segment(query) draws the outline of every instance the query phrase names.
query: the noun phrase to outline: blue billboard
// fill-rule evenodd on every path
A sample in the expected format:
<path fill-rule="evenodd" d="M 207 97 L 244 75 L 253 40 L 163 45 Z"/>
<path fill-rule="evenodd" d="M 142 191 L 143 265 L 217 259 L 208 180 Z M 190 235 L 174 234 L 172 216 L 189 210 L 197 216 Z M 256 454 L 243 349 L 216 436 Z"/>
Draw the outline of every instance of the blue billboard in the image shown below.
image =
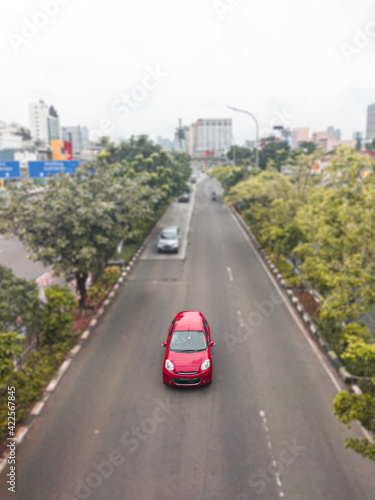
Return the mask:
<path fill-rule="evenodd" d="M 0 178 L 4 179 L 11 178 L 20 178 L 20 163 L 17 161 L 0 161 Z"/>
<path fill-rule="evenodd" d="M 80 164 L 80 161 L 28 161 L 29 178 L 45 178 L 51 175 L 56 175 L 62 172 L 68 174 L 73 174 Z"/>

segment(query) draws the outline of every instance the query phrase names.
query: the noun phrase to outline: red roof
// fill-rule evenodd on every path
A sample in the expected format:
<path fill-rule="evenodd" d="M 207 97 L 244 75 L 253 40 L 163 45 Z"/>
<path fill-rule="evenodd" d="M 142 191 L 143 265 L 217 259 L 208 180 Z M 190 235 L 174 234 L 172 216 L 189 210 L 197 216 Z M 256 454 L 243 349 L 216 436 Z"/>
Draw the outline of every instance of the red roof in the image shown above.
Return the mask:
<path fill-rule="evenodd" d="M 177 321 L 176 323 L 175 330 L 182 331 L 201 331 L 203 327 L 203 315 L 198 311 L 183 311 L 178 313 L 176 317 Z"/>

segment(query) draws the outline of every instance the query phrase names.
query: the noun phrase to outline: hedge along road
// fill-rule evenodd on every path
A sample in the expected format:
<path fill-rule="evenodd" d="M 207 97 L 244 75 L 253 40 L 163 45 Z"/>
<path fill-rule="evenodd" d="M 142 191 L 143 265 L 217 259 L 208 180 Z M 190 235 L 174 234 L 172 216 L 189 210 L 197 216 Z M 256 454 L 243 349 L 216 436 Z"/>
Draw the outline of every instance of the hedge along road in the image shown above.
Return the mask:
<path fill-rule="evenodd" d="M 332 416 L 332 401 L 341 382 L 334 383 L 312 349 L 244 235 L 220 200 L 204 202 L 207 178 L 198 183 L 188 237 L 185 260 L 166 255 L 150 257 L 157 241 L 150 241 L 148 258 L 139 260 L 127 283 L 105 313 L 93 334 L 75 359 L 42 413 L 17 451 L 17 493 L 7 496 L 4 472 L 0 478 L 0 497 L 23 500 L 60 499 L 122 500 L 190 499 L 293 499 L 368 500 L 374 497 L 375 465 L 343 447 L 344 438 L 351 435 L 363 437 L 356 425 L 349 431 Z M 178 310 L 201 309 L 210 323 L 214 341 L 214 378 L 211 387 L 176 389 L 163 385 L 161 364 L 164 352 L 161 346 L 172 318 Z"/>

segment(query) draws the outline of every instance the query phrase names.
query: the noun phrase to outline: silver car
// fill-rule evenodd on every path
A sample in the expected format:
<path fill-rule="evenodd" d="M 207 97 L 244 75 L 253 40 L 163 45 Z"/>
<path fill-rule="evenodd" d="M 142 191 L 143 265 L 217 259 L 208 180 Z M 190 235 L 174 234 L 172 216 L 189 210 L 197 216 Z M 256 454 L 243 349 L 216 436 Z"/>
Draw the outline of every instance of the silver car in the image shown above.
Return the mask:
<path fill-rule="evenodd" d="M 177 226 L 168 226 L 163 228 L 160 234 L 158 239 L 157 248 L 158 252 L 173 252 L 177 253 L 179 251 L 181 239 L 180 231 Z"/>

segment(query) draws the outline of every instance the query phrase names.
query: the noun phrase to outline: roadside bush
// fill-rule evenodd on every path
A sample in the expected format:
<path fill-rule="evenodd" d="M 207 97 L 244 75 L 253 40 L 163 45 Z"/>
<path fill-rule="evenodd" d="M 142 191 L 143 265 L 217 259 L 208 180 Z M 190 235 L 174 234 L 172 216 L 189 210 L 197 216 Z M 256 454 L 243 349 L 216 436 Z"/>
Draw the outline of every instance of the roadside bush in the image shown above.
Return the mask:
<path fill-rule="evenodd" d="M 62 287 L 55 285 L 45 289 L 45 293 L 47 300 L 47 302 L 45 306 L 43 328 L 45 333 L 44 342 L 48 344 L 52 344 L 64 338 L 70 330 L 74 321 L 73 313 L 76 307 L 76 301 L 74 296 L 70 291 L 68 287 Z"/>
<path fill-rule="evenodd" d="M 104 285 L 109 286 L 110 286 L 114 285 L 120 276 L 121 274 L 121 269 L 117 266 L 110 266 L 112 267 L 107 267 L 104 271 L 103 276 L 102 274 L 101 279 Z"/>
<path fill-rule="evenodd" d="M 266 248 L 266 251 L 270 258 L 281 274 L 286 281 L 289 286 L 297 287 L 302 285 L 301 281 L 299 277 L 295 272 L 292 266 L 286 261 L 284 257 L 277 258 L 275 253 Z"/>
<path fill-rule="evenodd" d="M 95 310 L 98 308 L 120 276 L 121 274 L 121 270 L 118 266 L 113 266 L 105 269 L 101 277 L 90 287 L 88 291 L 89 307 Z"/>
<path fill-rule="evenodd" d="M 33 403 L 39 398 L 43 390 L 65 358 L 68 352 L 74 344 L 77 336 L 69 335 L 64 340 L 53 345 L 45 345 L 36 353 L 32 354 L 27 365 L 21 370 L 14 373 L 7 385 L 15 387 L 16 407 L 16 425 L 27 419 L 30 406 Z M 8 413 L 6 392 L 8 388 L 3 386 L 0 392 L 0 444 L 7 436 L 7 413 Z"/>
<path fill-rule="evenodd" d="M 9 379 L 12 374 L 14 369 L 13 360 L 20 353 L 22 349 L 20 342 L 19 344 L 18 334 L 15 332 L 7 332 L 5 333 L 0 333 L 0 388 Z"/>

